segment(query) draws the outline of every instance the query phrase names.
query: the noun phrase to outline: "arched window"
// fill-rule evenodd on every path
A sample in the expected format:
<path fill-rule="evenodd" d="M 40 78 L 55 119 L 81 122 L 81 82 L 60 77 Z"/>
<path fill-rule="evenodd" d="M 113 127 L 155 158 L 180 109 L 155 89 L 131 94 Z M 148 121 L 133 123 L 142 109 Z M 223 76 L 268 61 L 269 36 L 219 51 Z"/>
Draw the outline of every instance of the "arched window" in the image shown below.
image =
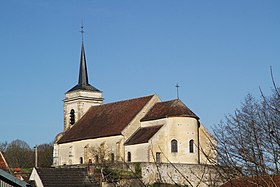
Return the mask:
<path fill-rule="evenodd" d="M 130 162 L 131 162 L 131 152 L 128 152 L 127 157 L 127 161 Z"/>
<path fill-rule="evenodd" d="M 69 149 L 69 157 L 73 157 L 73 146 L 70 146 Z"/>
<path fill-rule="evenodd" d="M 114 159 L 114 153 L 111 153 L 111 162 L 114 162 L 115 157 Z"/>
<path fill-rule="evenodd" d="M 189 141 L 189 153 L 194 153 L 194 140 L 193 139 Z"/>
<path fill-rule="evenodd" d="M 73 109 L 71 109 L 70 114 L 70 123 L 72 126 L 75 122 L 75 110 Z"/>
<path fill-rule="evenodd" d="M 83 157 L 80 157 L 80 164 L 83 164 Z"/>
<path fill-rule="evenodd" d="M 161 161 L 160 152 L 156 152 L 156 163 L 160 163 Z"/>
<path fill-rule="evenodd" d="M 177 140 L 173 139 L 171 142 L 171 152 L 173 153 L 178 152 L 178 149 Z"/>
<path fill-rule="evenodd" d="M 99 163 L 99 159 L 98 155 L 95 155 L 95 163 Z"/>

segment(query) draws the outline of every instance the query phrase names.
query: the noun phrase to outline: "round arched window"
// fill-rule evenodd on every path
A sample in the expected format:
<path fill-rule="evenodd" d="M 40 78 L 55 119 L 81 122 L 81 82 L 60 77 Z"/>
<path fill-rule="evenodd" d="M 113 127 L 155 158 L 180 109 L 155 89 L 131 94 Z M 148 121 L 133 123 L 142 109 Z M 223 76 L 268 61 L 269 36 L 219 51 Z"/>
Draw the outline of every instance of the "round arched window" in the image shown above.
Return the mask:
<path fill-rule="evenodd" d="M 70 114 L 70 123 L 72 126 L 75 122 L 75 110 L 73 109 L 71 109 Z"/>

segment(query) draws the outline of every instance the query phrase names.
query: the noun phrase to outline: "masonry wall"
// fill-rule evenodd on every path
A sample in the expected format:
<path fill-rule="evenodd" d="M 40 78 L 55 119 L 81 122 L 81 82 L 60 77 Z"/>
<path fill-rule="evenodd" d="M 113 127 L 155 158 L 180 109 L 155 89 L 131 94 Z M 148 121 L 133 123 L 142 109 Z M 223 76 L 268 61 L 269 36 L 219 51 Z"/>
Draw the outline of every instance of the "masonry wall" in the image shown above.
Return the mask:
<path fill-rule="evenodd" d="M 195 118 L 185 117 L 168 117 L 170 118 L 158 119 L 160 120 L 147 121 L 142 123 L 142 127 L 152 126 L 159 125 L 163 125 L 159 131 L 149 140 L 149 162 L 155 162 L 155 156 L 157 153 L 160 154 L 160 158 L 161 162 L 166 163 L 170 162 L 175 163 L 182 163 L 195 164 L 199 163 L 199 156 L 198 149 L 196 145 L 198 145 L 198 123 Z M 171 152 L 171 141 L 176 139 L 177 143 L 178 152 Z M 189 141 L 194 140 L 194 149 L 193 153 L 189 153 Z"/>
<path fill-rule="evenodd" d="M 217 142 L 215 139 L 207 130 L 203 125 L 200 125 L 199 131 L 200 137 L 200 143 L 199 141 L 200 147 L 200 163 L 207 164 L 217 164 Z"/>
<path fill-rule="evenodd" d="M 148 159 L 149 151 L 149 147 L 148 143 L 144 143 L 140 144 L 134 145 L 129 145 L 125 146 L 125 161 L 128 162 L 149 162 L 149 157 Z M 130 152 L 131 156 L 131 161 L 128 161 L 128 152 Z"/>
<path fill-rule="evenodd" d="M 165 164 L 145 163 L 141 163 L 142 171 L 142 181 L 146 184 L 152 184 L 157 182 L 159 183 L 176 184 L 192 186 L 206 187 L 211 186 L 217 186 L 221 184 L 221 180 L 217 177 L 219 176 L 215 167 L 213 166 L 207 165 L 185 164 Z"/>
<path fill-rule="evenodd" d="M 194 164 L 162 163 L 158 164 L 154 163 L 149 163 L 130 163 L 111 165 L 110 168 L 116 168 L 134 172 L 134 174 L 127 178 L 123 178 L 121 183 L 128 183 L 124 186 L 143 186 L 143 182 L 146 185 L 151 185 L 155 183 L 176 185 L 187 186 L 205 187 L 214 186 L 220 186 L 223 182 L 220 177 L 219 172 L 219 168 L 215 166 L 199 164 Z M 132 184 L 133 180 L 130 179 L 135 179 L 143 181 L 138 185 Z M 138 170 L 140 166 L 140 174 Z"/>
<path fill-rule="evenodd" d="M 166 163 L 170 162 L 174 163 L 197 164 L 213 164 L 217 160 L 216 147 L 217 144 L 215 140 L 207 130 L 199 123 L 197 119 L 188 117 L 170 117 L 157 120 L 142 122 L 140 126 L 144 127 L 160 125 L 163 125 L 159 131 L 149 140 L 149 144 L 148 148 L 149 152 L 148 158 L 148 162 L 155 162 L 155 156 L 157 153 L 160 154 L 160 158 L 161 162 Z M 176 152 L 171 152 L 171 141 L 176 139 L 178 151 Z M 193 140 L 193 152 L 190 152 L 190 141 Z M 143 156 L 143 162 L 146 162 L 145 158 Z M 211 161 L 208 160 L 211 159 Z"/>
<path fill-rule="evenodd" d="M 53 166 L 70 165 L 74 165 L 81 164 L 81 159 L 83 160 L 83 164 L 87 163 L 91 160 L 94 164 L 96 161 L 95 155 L 98 155 L 99 157 L 98 163 L 99 161 L 100 163 L 101 155 L 104 154 L 106 160 L 111 160 L 110 156 L 113 152 L 114 156 L 114 160 L 121 161 L 124 157 L 123 140 L 123 136 L 119 135 L 120 136 L 114 136 L 102 138 L 84 140 L 67 143 L 61 144 L 55 144 L 54 149 L 54 161 L 56 161 Z"/>

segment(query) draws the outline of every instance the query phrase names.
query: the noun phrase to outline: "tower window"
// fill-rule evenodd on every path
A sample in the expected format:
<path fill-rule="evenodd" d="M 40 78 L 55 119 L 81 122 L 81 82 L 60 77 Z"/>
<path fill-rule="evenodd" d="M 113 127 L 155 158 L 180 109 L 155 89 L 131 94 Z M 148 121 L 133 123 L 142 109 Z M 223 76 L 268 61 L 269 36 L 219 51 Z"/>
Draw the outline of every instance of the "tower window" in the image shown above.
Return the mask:
<path fill-rule="evenodd" d="M 177 140 L 173 139 L 171 142 L 171 152 L 174 153 L 178 152 L 178 149 Z"/>
<path fill-rule="evenodd" d="M 115 162 L 113 161 L 115 160 L 114 153 L 111 153 L 111 162 Z"/>
<path fill-rule="evenodd" d="M 131 152 L 128 152 L 127 159 L 128 162 L 131 162 Z"/>
<path fill-rule="evenodd" d="M 99 163 L 99 156 L 97 155 L 95 155 L 95 163 Z"/>
<path fill-rule="evenodd" d="M 194 153 L 194 140 L 190 140 L 189 143 L 189 153 Z"/>
<path fill-rule="evenodd" d="M 75 110 L 73 109 L 71 109 L 70 114 L 70 123 L 72 126 L 75 122 Z"/>
<path fill-rule="evenodd" d="M 73 146 L 70 146 L 69 149 L 69 157 L 73 157 Z"/>
<path fill-rule="evenodd" d="M 80 164 L 83 164 L 83 157 L 80 157 Z"/>
<path fill-rule="evenodd" d="M 156 152 L 156 163 L 160 163 L 161 161 L 160 152 Z"/>

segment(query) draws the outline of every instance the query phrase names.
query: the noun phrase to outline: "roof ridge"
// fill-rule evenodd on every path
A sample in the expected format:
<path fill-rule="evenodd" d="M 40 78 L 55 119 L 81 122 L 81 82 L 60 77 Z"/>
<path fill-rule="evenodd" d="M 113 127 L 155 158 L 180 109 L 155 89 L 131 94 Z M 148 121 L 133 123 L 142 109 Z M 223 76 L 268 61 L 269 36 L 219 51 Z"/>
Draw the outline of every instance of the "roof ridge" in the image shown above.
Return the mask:
<path fill-rule="evenodd" d="M 172 99 L 174 100 L 163 101 L 155 103 L 155 104 L 140 121 L 142 122 L 151 120 L 160 119 L 168 117 L 193 117 L 197 119 L 199 119 L 199 117 L 188 107 L 179 99 Z"/>
<path fill-rule="evenodd" d="M 165 124 L 163 123 L 164 124 L 156 125 L 155 125 L 143 127 L 138 128 L 137 130 L 146 128 L 150 128 L 162 126 Z"/>
<path fill-rule="evenodd" d="M 104 106 L 117 103 L 125 102 L 134 100 L 147 98 L 155 96 L 155 94 L 150 95 L 141 97 L 140 97 L 128 99 L 124 99 L 119 101 L 115 101 L 108 103 L 105 104 L 92 106 L 91 109 L 93 107 L 97 107 Z"/>

